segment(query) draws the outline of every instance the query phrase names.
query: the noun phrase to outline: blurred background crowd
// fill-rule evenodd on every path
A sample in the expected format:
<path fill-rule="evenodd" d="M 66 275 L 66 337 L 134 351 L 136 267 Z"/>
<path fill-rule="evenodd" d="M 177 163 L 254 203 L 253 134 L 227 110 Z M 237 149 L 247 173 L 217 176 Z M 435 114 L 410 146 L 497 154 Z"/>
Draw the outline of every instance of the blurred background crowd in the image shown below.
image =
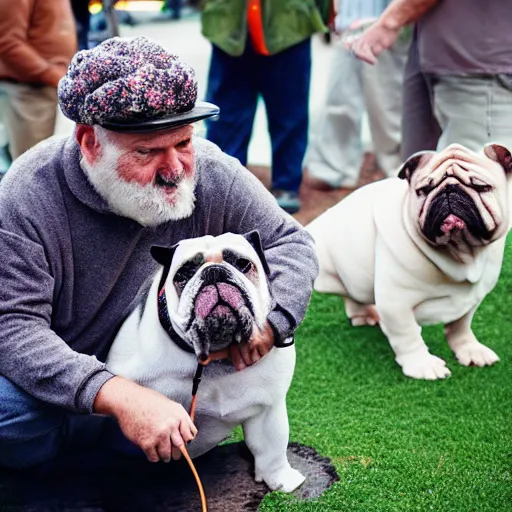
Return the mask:
<path fill-rule="evenodd" d="M 201 126 L 198 132 L 238 159 L 260 178 L 274 195 L 279 205 L 305 224 L 359 186 L 377 179 L 396 175 L 402 161 L 418 150 L 440 149 L 455 141 L 477 150 L 490 141 L 512 147 L 512 11 L 509 0 L 255 0 L 17 0 L 0 0 L 0 176 L 8 171 L 11 161 L 40 141 L 54 134 L 70 134 L 74 126 L 58 110 L 56 88 L 75 51 L 94 47 L 109 37 L 147 35 L 185 60 L 197 71 L 200 98 L 220 106 L 220 117 Z M 293 16 L 298 6 L 309 14 L 299 24 Z"/>

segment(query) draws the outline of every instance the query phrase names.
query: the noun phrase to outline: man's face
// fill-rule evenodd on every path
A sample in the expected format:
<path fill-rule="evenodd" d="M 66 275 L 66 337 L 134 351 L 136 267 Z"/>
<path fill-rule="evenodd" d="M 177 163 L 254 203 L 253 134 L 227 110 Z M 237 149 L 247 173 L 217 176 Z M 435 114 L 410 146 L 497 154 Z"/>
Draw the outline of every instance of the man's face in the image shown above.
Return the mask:
<path fill-rule="evenodd" d="M 127 182 L 137 183 L 142 186 L 151 185 L 159 188 L 169 197 L 169 202 L 173 204 L 178 186 L 183 179 L 190 178 L 194 176 L 194 151 L 192 143 L 193 127 L 189 125 L 172 130 L 147 134 L 122 134 L 111 132 L 109 139 L 124 151 L 118 161 L 118 176 Z"/>
<path fill-rule="evenodd" d="M 190 216 L 194 207 L 194 176 L 195 172 L 194 151 L 192 143 L 193 127 L 189 125 L 171 130 L 146 134 L 122 134 L 95 127 L 94 132 L 98 150 L 93 162 L 86 158 L 82 159 L 82 165 L 93 185 L 114 212 L 137 221 L 144 225 L 157 225 L 170 220 L 176 220 Z"/>

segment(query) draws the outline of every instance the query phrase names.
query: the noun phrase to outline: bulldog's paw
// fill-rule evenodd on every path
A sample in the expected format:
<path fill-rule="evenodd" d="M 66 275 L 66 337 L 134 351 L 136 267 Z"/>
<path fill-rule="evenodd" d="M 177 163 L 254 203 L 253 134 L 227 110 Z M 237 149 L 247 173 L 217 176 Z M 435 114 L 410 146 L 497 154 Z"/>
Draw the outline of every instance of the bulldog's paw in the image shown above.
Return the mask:
<path fill-rule="evenodd" d="M 289 493 L 296 489 L 305 481 L 305 477 L 298 471 L 289 466 L 287 468 L 269 475 L 261 476 L 256 476 L 255 480 L 258 482 L 264 481 L 272 491 L 278 490 L 282 492 Z"/>
<path fill-rule="evenodd" d="M 460 346 L 455 351 L 455 355 L 459 363 L 464 366 L 474 365 L 480 367 L 492 365 L 500 360 L 498 355 L 494 351 L 477 341 L 473 341 Z"/>
<path fill-rule="evenodd" d="M 349 299 L 345 299 L 345 307 L 346 313 L 352 326 L 363 326 L 365 325 L 374 326 L 378 324 L 380 319 L 374 305 L 363 305 Z"/>
<path fill-rule="evenodd" d="M 450 370 L 446 367 L 445 361 L 438 357 L 430 354 L 427 350 L 401 356 L 396 359 L 398 363 L 402 368 L 403 374 L 414 379 L 433 380 L 443 379 L 450 376 L 451 374 Z"/>

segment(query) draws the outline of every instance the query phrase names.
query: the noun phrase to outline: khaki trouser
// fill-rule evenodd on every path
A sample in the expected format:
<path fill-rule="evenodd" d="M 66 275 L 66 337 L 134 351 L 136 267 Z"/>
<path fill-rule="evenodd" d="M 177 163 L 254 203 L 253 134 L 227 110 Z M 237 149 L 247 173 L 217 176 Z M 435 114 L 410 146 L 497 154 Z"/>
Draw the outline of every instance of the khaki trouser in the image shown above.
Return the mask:
<path fill-rule="evenodd" d="M 363 146 L 361 138 L 361 128 L 363 115 L 367 110 L 373 148 L 378 165 L 388 176 L 396 175 L 402 162 L 400 151 L 401 140 L 402 83 L 409 41 L 400 41 L 392 49 L 381 54 L 375 66 L 364 63 L 351 54 L 341 42 L 337 42 L 331 64 L 326 104 L 316 119 L 305 162 L 310 175 L 323 181 L 332 186 L 354 187 L 357 183 L 363 158 Z"/>
<path fill-rule="evenodd" d="M 420 64 L 416 36 L 411 45 L 405 73 L 403 115 L 403 156 L 405 160 L 416 152 L 424 150 L 441 150 L 452 143 L 459 143 L 475 151 L 480 151 L 486 143 L 497 142 L 512 149 L 512 85 L 499 76 L 466 76 L 423 74 Z"/>
<path fill-rule="evenodd" d="M 441 136 L 437 144 L 438 151 L 453 143 L 459 143 L 475 151 L 480 151 L 486 143 L 499 143 L 512 150 L 512 90 L 506 88 L 500 81 L 498 77 L 471 77 L 437 76 L 430 78 L 433 95 L 434 112 L 442 131 Z"/>
<path fill-rule="evenodd" d="M 57 111 L 57 92 L 56 88 L 48 86 L 0 81 L 0 119 L 4 125 L 7 135 L 10 151 L 13 160 L 39 142 L 53 135 L 54 131 Z"/>

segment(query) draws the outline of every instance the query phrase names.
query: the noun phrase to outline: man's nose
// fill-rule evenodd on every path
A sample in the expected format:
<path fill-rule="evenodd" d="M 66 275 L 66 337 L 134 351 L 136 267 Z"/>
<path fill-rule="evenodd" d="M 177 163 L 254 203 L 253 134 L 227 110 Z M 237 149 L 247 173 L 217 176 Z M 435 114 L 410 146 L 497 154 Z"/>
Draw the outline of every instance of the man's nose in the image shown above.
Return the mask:
<path fill-rule="evenodd" d="M 173 147 L 171 148 L 167 148 L 163 153 L 163 159 L 161 164 L 173 170 L 179 170 L 183 167 L 180 161 L 179 156 L 179 152 Z"/>

